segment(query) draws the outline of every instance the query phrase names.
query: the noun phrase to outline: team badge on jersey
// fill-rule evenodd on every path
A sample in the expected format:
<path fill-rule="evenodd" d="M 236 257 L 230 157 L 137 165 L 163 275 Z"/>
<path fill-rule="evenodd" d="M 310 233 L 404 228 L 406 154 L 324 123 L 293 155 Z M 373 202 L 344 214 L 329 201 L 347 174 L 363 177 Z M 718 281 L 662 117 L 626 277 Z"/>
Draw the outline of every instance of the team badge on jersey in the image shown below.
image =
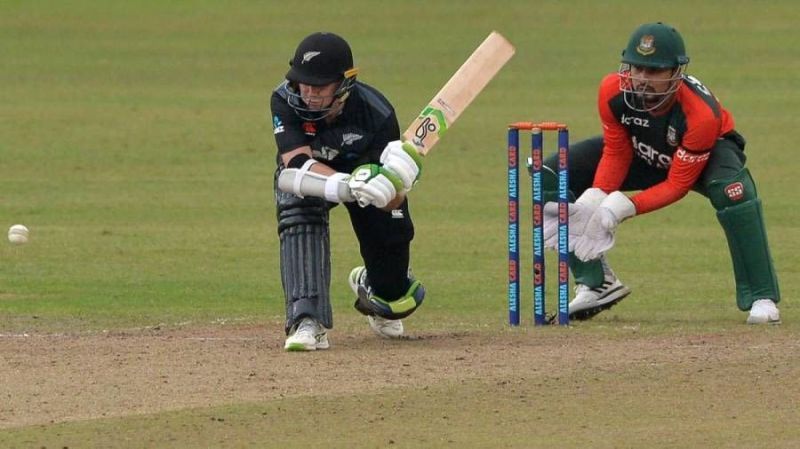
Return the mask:
<path fill-rule="evenodd" d="M 677 140 L 677 132 L 675 128 L 671 126 L 669 126 L 667 130 L 667 136 L 666 136 L 668 144 L 673 147 L 678 145 Z"/>
<path fill-rule="evenodd" d="M 314 122 L 304 122 L 302 126 L 303 130 L 306 135 L 312 136 L 316 135 L 317 131 L 316 126 Z"/>
<path fill-rule="evenodd" d="M 645 35 L 641 37 L 639 45 L 636 47 L 636 51 L 643 56 L 647 56 L 655 53 L 656 49 L 654 43 L 654 36 L 650 35 Z"/>
<path fill-rule="evenodd" d="M 342 137 L 342 141 L 341 146 L 347 145 L 351 145 L 355 142 L 362 139 L 363 137 L 364 136 L 354 133 L 345 133 Z"/>
<path fill-rule="evenodd" d="M 273 116 L 273 126 L 274 134 L 278 134 L 284 132 L 284 127 L 279 117 L 277 116 Z"/>
<path fill-rule="evenodd" d="M 339 151 L 340 150 L 323 145 L 318 150 L 312 148 L 312 153 L 315 159 L 329 160 L 329 161 L 334 159 L 339 155 Z"/>

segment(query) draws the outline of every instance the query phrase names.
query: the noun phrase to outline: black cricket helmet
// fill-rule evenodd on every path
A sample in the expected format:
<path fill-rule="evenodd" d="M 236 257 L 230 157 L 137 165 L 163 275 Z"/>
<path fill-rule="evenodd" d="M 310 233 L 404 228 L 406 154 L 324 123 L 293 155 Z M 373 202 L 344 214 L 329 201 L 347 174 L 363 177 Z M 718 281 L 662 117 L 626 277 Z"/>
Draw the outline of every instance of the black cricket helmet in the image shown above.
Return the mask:
<path fill-rule="evenodd" d="M 322 86 L 337 82 L 341 83 L 333 96 L 340 103 L 345 100 L 355 81 L 358 69 L 353 66 L 353 58 L 350 46 L 341 36 L 330 32 L 316 32 L 303 39 L 298 46 L 293 57 L 289 62 L 290 68 L 286 75 L 288 99 L 289 103 L 302 118 L 308 120 L 319 120 L 329 115 L 333 106 L 319 110 L 310 110 L 299 94 L 298 84 L 304 84 L 314 86 Z"/>

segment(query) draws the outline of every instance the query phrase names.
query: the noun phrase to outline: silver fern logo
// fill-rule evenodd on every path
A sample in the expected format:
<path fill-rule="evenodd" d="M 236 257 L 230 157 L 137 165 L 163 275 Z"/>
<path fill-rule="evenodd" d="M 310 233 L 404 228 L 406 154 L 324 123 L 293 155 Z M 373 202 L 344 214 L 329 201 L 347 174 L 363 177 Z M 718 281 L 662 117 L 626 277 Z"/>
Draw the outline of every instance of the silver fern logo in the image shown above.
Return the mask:
<path fill-rule="evenodd" d="M 312 153 L 315 159 L 332 160 L 338 156 L 339 150 L 324 145 L 323 144 L 319 150 L 312 149 Z"/>
<path fill-rule="evenodd" d="M 306 52 L 303 54 L 303 58 L 301 64 L 304 64 L 320 54 L 322 52 L 316 51 L 308 51 L 310 52 Z"/>
<path fill-rule="evenodd" d="M 343 134 L 341 146 L 347 145 L 351 145 L 355 142 L 363 138 L 363 136 L 358 134 L 352 133 Z"/>

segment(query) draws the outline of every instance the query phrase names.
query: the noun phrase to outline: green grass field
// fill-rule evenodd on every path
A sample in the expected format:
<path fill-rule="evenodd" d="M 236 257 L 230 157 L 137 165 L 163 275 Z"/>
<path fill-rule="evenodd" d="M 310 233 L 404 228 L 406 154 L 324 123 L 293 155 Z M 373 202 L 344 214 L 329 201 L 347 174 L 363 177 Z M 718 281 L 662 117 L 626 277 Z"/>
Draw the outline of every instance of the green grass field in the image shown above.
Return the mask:
<path fill-rule="evenodd" d="M 22 222 L 31 229 L 31 242 L 24 246 L 0 245 L 0 447 L 301 447 L 326 442 L 335 447 L 799 447 L 800 346 L 798 213 L 794 185 L 798 168 L 792 134 L 799 103 L 800 41 L 794 1 L 625 2 L 323 1 L 300 6 L 274 1 L 7 2 L 0 4 L 0 227 Z M 731 112 L 748 143 L 748 165 L 758 184 L 783 297 L 781 327 L 748 328 L 735 305 L 732 273 L 725 237 L 708 202 L 694 193 L 669 208 L 625 222 L 610 258 L 615 271 L 635 293 L 613 310 L 569 329 L 509 329 L 506 324 L 505 124 L 519 120 L 559 120 L 569 123 L 573 141 L 600 133 L 595 103 L 598 80 L 615 69 L 629 34 L 640 22 L 666 20 L 682 31 L 691 59 L 688 71 L 709 86 Z M 267 102 L 300 38 L 322 29 L 345 35 L 353 48 L 360 79 L 382 90 L 396 107 L 403 128 L 492 29 L 502 32 L 518 49 L 515 57 L 472 105 L 426 161 L 424 177 L 411 196 L 417 234 L 412 250 L 414 270 L 429 290 L 428 300 L 406 327 L 425 338 L 399 345 L 373 341 L 354 310 L 345 276 L 360 259 L 345 211 L 332 213 L 334 328 L 331 350 L 324 354 L 285 354 L 281 351 L 283 311 L 272 189 L 275 150 Z M 111 336 L 120 337 L 130 358 L 124 378 L 137 379 L 176 367 L 137 365 L 134 353 L 151 362 L 156 343 L 207 333 L 229 342 L 210 349 L 220 360 L 208 357 L 189 340 L 175 356 L 217 381 L 235 372 L 222 390 L 196 385 L 205 395 L 192 397 L 193 385 L 174 388 L 175 401 L 135 402 L 137 381 L 117 385 L 135 406 L 102 408 L 120 390 L 74 388 L 82 383 L 24 376 L 75 357 L 59 374 L 93 383 L 104 356 L 84 358 Z M 544 357 L 552 375 L 529 359 L 515 368 L 513 358 Z M 472 348 L 493 352 L 476 358 L 480 373 L 470 365 Z M 39 387 L 60 393 L 61 399 L 37 397 Z M 458 360 L 453 371 L 436 371 L 443 360 Z M 561 367 L 556 346 L 572 354 Z M 287 373 L 316 385 L 292 385 Z M 418 384 L 402 376 L 407 369 L 420 376 Z M 63 413 L 48 412 L 50 405 L 67 403 Z M 524 289 L 526 317 L 529 321 L 530 293 Z M 354 371 L 334 369 L 344 359 Z M 272 380 L 253 388 L 270 371 Z"/>

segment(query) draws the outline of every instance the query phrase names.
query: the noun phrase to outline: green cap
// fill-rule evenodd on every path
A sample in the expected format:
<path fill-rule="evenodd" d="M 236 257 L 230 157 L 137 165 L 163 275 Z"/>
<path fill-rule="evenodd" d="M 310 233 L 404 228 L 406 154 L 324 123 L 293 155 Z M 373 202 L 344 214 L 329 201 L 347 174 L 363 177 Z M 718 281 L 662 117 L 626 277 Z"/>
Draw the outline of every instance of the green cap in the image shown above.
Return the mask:
<path fill-rule="evenodd" d="M 689 63 L 689 58 L 686 53 L 683 39 L 676 29 L 669 25 L 660 22 L 643 24 L 635 30 L 631 36 L 627 46 L 622 53 L 622 63 L 640 66 L 658 68 L 674 68 Z"/>

